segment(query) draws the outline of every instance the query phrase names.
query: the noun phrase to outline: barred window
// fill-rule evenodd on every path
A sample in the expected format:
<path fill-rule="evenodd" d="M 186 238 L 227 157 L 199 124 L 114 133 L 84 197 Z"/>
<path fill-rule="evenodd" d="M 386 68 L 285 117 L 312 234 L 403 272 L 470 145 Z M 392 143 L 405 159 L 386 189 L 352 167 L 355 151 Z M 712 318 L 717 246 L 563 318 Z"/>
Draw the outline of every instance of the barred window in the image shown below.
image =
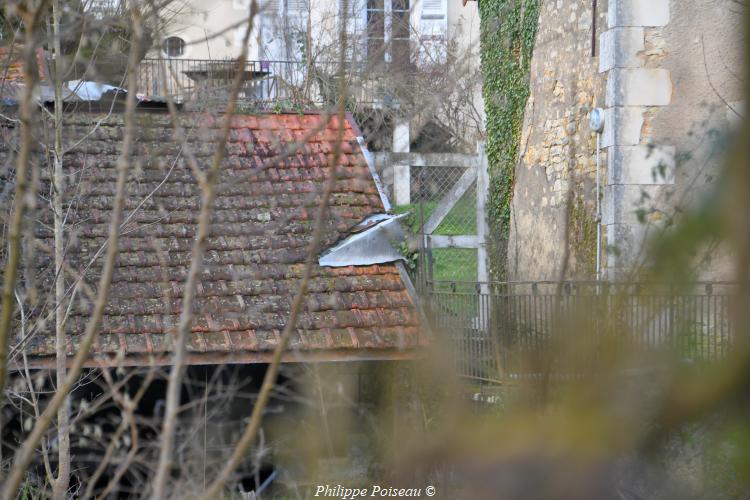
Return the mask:
<path fill-rule="evenodd" d="M 169 57 L 179 57 L 183 55 L 185 51 L 186 42 L 180 37 L 173 36 L 165 39 L 164 44 L 164 53 Z"/>

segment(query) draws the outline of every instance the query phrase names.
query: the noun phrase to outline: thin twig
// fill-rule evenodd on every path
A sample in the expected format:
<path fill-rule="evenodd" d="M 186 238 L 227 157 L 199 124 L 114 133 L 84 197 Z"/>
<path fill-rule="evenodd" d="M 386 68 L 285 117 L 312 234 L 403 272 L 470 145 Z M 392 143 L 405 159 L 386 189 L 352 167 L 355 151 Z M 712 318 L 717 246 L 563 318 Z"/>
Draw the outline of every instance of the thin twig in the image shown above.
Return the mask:
<path fill-rule="evenodd" d="M 32 378 L 29 371 L 27 355 L 24 349 L 23 354 L 23 373 L 28 387 L 35 418 L 39 418 L 38 394 L 33 385 Z M 42 440 L 42 457 L 47 479 L 51 485 L 54 481 L 54 475 L 51 468 L 46 438 Z M 21 315 L 21 334 L 23 337 L 25 330 L 26 318 L 24 312 L 23 302 L 16 292 L 16 297 Z"/>
<path fill-rule="evenodd" d="M 35 11 L 24 15 L 25 28 L 28 42 L 24 50 L 23 78 L 25 83 L 23 96 L 20 106 L 20 125 L 21 143 L 16 165 L 16 180 L 14 201 L 16 206 L 10 221 L 8 258 L 3 275 L 2 311 L 0 315 L 0 402 L 3 397 L 7 367 L 8 342 L 10 327 L 14 312 L 14 293 L 20 259 L 22 227 L 27 206 L 28 172 L 33 137 L 32 122 L 34 113 L 33 96 L 38 77 L 38 72 L 35 49 L 36 45 L 35 31 L 42 13 L 46 10 L 47 2 L 43 1 Z"/>
<path fill-rule="evenodd" d="M 250 13 L 242 45 L 242 50 L 236 61 L 236 71 L 221 131 L 221 137 L 217 145 L 212 161 L 201 187 L 202 191 L 201 208 L 198 218 L 198 225 L 192 251 L 191 262 L 183 297 L 181 314 L 173 350 L 173 359 L 168 382 L 165 413 L 163 421 L 159 459 L 152 488 L 152 499 L 157 500 L 164 498 L 168 472 L 171 465 L 179 405 L 180 394 L 187 356 L 187 342 L 191 329 L 193 314 L 193 300 L 200 273 L 203 266 L 203 256 L 206 248 L 216 190 L 216 183 L 226 151 L 226 146 L 243 76 L 242 69 L 246 59 L 250 34 L 253 28 L 253 21 L 257 11 L 257 3 L 253 0 L 250 6 Z"/>
<path fill-rule="evenodd" d="M 338 108 L 338 116 L 336 141 L 331 159 L 330 174 L 325 190 L 321 197 L 317 210 L 312 238 L 309 244 L 306 262 L 301 282 L 292 303 L 288 319 L 278 344 L 275 349 L 272 360 L 267 369 L 255 404 L 249 422 L 226 463 L 215 479 L 201 497 L 201 500 L 209 500 L 217 497 L 227 480 L 246 455 L 247 451 L 254 441 L 260 427 L 264 411 L 268 403 L 278 375 L 282 357 L 292 333 L 296 329 L 296 325 L 313 268 L 317 260 L 318 248 L 323 235 L 329 200 L 336 183 L 338 162 L 341 155 L 341 145 L 344 133 L 346 93 L 346 82 L 343 77 L 344 65 L 344 55 L 346 51 L 346 29 L 341 29 L 340 34 L 340 71 L 341 75 Z M 342 4 L 345 12 L 349 1 L 343 0 Z"/>
<path fill-rule="evenodd" d="M 119 232 L 125 201 L 125 187 L 135 129 L 135 117 L 137 76 L 136 67 L 138 62 L 137 51 L 143 36 L 140 14 L 134 6 L 131 11 L 134 24 L 135 37 L 130 50 L 128 66 L 129 83 L 125 114 L 125 128 L 121 153 L 118 159 L 116 189 L 109 232 L 109 242 L 104 266 L 98 288 L 98 296 L 84 334 L 72 363 L 64 384 L 58 387 L 54 396 L 17 453 L 11 470 L 2 491 L 2 499 L 7 500 L 13 499 L 33 458 L 36 447 L 48 428 L 54 416 L 77 381 L 85 362 L 88 358 L 102 319 L 107 300 L 118 253 Z"/>
<path fill-rule="evenodd" d="M 107 368 L 101 368 L 102 374 L 115 399 L 122 408 L 125 415 L 109 445 L 107 451 L 96 472 L 89 482 L 83 498 L 88 498 L 92 495 L 96 482 L 106 468 L 119 438 L 129 426 L 131 433 L 131 447 L 124 461 L 118 467 L 114 475 L 99 495 L 99 498 L 106 498 L 115 487 L 134 460 L 138 449 L 138 434 L 135 416 L 135 410 L 138 404 L 145 394 L 153 379 L 155 371 L 154 367 L 150 367 L 147 375 L 136 394 L 132 399 L 121 396 L 112 379 Z"/>

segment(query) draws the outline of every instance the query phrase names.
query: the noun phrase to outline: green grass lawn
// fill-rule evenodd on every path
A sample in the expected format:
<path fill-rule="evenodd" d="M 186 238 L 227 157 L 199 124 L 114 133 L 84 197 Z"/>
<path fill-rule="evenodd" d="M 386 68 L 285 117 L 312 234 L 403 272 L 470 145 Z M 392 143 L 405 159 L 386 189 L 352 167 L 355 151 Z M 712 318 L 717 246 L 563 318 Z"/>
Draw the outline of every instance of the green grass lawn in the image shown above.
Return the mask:
<path fill-rule="evenodd" d="M 433 279 L 437 281 L 475 281 L 477 277 L 477 249 L 451 248 L 432 249 L 432 269 Z M 451 236 L 476 234 L 476 197 L 470 190 L 460 199 L 440 224 L 433 234 Z M 409 213 L 404 222 L 407 229 L 413 233 L 418 233 L 422 220 L 427 221 L 438 205 L 438 201 L 428 201 L 424 202 L 393 207 L 396 214 Z"/>
<path fill-rule="evenodd" d="M 477 249 L 451 248 L 432 249 L 433 267 L 432 265 L 433 279 L 436 281 L 464 281 L 471 282 L 477 280 Z"/>
<path fill-rule="evenodd" d="M 438 227 L 433 234 L 451 236 L 476 234 L 476 199 L 472 192 L 468 192 L 457 202 Z M 414 233 L 418 233 L 422 220 L 427 221 L 430 217 L 438 205 L 438 201 L 426 201 L 421 203 L 421 208 L 419 203 L 395 206 L 394 213 L 398 214 L 407 213 L 411 214 L 406 219 L 405 223 L 409 230 Z"/>

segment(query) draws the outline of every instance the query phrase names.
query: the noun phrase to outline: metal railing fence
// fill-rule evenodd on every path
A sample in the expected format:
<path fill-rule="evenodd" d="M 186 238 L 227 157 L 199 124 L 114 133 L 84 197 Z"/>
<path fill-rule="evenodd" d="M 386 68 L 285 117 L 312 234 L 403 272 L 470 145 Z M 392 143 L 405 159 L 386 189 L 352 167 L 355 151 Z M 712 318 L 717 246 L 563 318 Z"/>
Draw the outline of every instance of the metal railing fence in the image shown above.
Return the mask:
<path fill-rule="evenodd" d="M 239 97 L 241 102 L 252 103 L 262 108 L 279 104 L 305 106 L 336 104 L 341 72 L 339 62 L 317 62 L 313 64 L 295 61 L 260 60 L 243 62 L 242 86 Z M 217 60 L 178 58 L 146 58 L 141 61 L 138 68 L 139 92 L 151 97 L 164 97 L 169 94 L 177 102 L 225 102 L 237 70 L 237 63 L 233 60 Z M 344 70 L 349 97 L 358 104 L 383 103 L 388 94 L 388 73 L 381 71 L 363 71 L 360 65 L 350 64 Z"/>
<path fill-rule="evenodd" d="M 449 345 L 457 373 L 461 376 L 484 381 L 531 378 L 546 372 L 575 376 L 599 366 L 615 354 L 627 358 L 631 369 L 647 364 L 661 355 L 675 356 L 691 362 L 715 361 L 724 358 L 731 348 L 734 332 L 729 316 L 729 306 L 734 287 L 732 283 L 698 283 L 683 287 L 643 283 L 568 282 L 480 283 L 431 282 L 424 292 L 431 326 Z"/>

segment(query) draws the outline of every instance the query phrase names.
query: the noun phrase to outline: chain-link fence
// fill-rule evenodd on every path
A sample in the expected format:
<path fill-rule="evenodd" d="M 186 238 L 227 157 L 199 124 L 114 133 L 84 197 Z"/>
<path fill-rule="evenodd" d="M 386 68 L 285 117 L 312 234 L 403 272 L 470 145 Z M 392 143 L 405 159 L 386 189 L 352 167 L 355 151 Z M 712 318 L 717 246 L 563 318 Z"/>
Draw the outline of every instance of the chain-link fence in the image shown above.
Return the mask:
<path fill-rule="evenodd" d="M 421 244 L 420 252 L 421 262 L 420 270 L 424 273 L 424 281 L 428 283 L 439 282 L 453 282 L 462 287 L 478 279 L 478 262 L 476 245 L 468 245 L 466 237 L 477 235 L 477 196 L 475 172 L 472 180 L 466 167 L 422 166 L 411 168 L 411 198 L 415 214 L 419 221 Z"/>
<path fill-rule="evenodd" d="M 419 270 L 421 283 L 429 284 L 435 282 L 454 282 L 459 288 L 477 280 L 477 249 L 475 244 L 467 245 L 467 237 L 472 237 L 477 234 L 477 196 L 475 171 L 473 179 L 469 168 L 448 166 L 412 166 L 410 170 L 410 191 L 411 205 L 400 209 L 411 211 L 412 229 L 419 234 L 420 244 Z"/>

